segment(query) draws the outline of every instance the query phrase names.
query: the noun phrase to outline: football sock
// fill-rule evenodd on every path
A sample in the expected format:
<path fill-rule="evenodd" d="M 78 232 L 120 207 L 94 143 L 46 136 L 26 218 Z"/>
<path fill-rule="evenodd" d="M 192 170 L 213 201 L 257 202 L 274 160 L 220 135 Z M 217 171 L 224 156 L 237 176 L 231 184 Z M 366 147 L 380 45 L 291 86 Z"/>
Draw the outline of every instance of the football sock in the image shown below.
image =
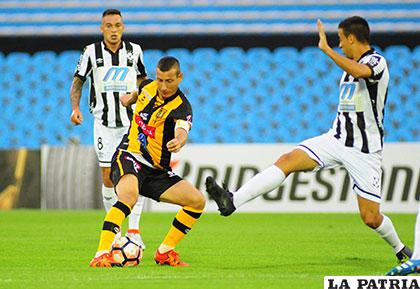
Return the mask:
<path fill-rule="evenodd" d="M 374 229 L 386 242 L 392 246 L 395 252 L 396 253 L 403 249 L 404 245 L 399 238 L 392 222 L 386 215 L 383 215 L 383 220 L 381 224 L 378 228 Z"/>
<path fill-rule="evenodd" d="M 282 184 L 285 179 L 285 174 L 278 166 L 272 165 L 256 175 L 247 182 L 234 193 L 233 198 L 234 206 L 237 208 L 249 201 L 263 194 L 271 191 Z"/>
<path fill-rule="evenodd" d="M 107 213 L 116 202 L 117 201 L 117 197 L 114 191 L 114 188 L 110 188 L 105 186 L 106 185 L 102 185 L 102 192 L 104 208 L 106 208 L 105 209 Z"/>
<path fill-rule="evenodd" d="M 139 230 L 139 223 L 142 211 L 145 198 L 145 197 L 139 195 L 138 199 L 136 203 L 133 208 L 132 207 L 131 213 L 128 218 L 128 230 Z"/>
<path fill-rule="evenodd" d="M 97 251 L 110 251 L 111 245 L 114 240 L 115 236 L 120 230 L 121 225 L 126 217 L 129 215 L 131 210 L 129 206 L 118 200 L 109 211 L 105 217 L 102 230 L 101 232 L 99 245 Z"/>
<path fill-rule="evenodd" d="M 411 258 L 412 259 L 420 259 L 420 206 L 417 215 L 415 227 L 414 242 L 413 254 Z"/>
<path fill-rule="evenodd" d="M 158 249 L 160 253 L 164 253 L 174 248 L 183 238 L 191 229 L 201 215 L 202 214 L 202 210 L 193 209 L 193 208 L 185 206 L 178 212 L 174 219 L 171 227 L 165 238 L 162 243 Z"/>

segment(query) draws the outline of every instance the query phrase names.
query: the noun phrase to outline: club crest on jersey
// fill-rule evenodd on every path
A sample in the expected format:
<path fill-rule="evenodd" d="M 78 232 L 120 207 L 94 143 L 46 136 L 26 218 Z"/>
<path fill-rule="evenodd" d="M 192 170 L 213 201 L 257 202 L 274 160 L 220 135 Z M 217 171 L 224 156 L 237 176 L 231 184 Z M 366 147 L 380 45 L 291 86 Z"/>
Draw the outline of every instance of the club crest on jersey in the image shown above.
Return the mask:
<path fill-rule="evenodd" d="M 167 111 L 167 110 L 162 108 L 157 112 L 156 117 L 157 118 L 162 118 Z"/>
<path fill-rule="evenodd" d="M 372 56 L 369 61 L 368 64 L 372 66 L 372 67 L 378 65 L 380 61 L 380 58 L 376 56 Z"/>
<path fill-rule="evenodd" d="M 134 60 L 134 56 L 132 51 L 127 51 L 127 60 L 133 62 Z"/>
<path fill-rule="evenodd" d="M 97 58 L 96 61 L 97 65 L 102 64 L 103 64 L 103 59 L 101 58 Z"/>

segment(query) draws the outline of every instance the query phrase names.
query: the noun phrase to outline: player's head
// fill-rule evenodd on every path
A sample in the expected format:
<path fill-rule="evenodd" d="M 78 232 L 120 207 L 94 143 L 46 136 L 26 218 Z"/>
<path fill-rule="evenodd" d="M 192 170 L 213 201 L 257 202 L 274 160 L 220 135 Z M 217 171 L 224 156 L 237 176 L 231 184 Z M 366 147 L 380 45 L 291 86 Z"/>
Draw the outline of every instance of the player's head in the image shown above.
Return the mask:
<path fill-rule="evenodd" d="M 167 56 L 160 59 L 157 65 L 156 72 L 156 80 L 158 87 L 158 91 L 160 96 L 165 99 L 175 94 L 178 89 L 179 85 L 182 80 L 183 75 L 181 71 L 179 62 L 175 57 Z"/>
<path fill-rule="evenodd" d="M 101 31 L 103 35 L 105 43 L 111 44 L 115 45 L 121 43 L 122 36 L 124 29 L 124 25 L 120 11 L 116 9 L 108 9 L 103 12 L 102 16 Z"/>
<path fill-rule="evenodd" d="M 368 23 L 364 18 L 358 16 L 354 16 L 345 19 L 339 23 L 338 27 L 339 45 L 345 55 L 350 58 L 353 58 L 352 52 L 352 48 L 356 45 L 362 44 L 363 45 L 369 45 L 370 29 Z"/>

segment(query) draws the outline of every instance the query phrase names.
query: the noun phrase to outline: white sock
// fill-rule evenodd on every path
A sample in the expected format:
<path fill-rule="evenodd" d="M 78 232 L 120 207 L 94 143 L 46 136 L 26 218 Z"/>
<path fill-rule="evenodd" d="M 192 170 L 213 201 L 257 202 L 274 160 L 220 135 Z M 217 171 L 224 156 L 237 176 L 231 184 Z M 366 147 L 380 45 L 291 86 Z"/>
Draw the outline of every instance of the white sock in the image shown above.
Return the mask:
<path fill-rule="evenodd" d="M 411 258 L 412 259 L 416 259 L 416 260 L 420 259 L 420 206 L 418 211 L 416 220 L 414 238 L 414 243 L 413 254 Z"/>
<path fill-rule="evenodd" d="M 387 216 L 383 215 L 383 220 L 380 226 L 374 230 L 386 241 L 386 242 L 392 246 L 395 252 L 396 253 L 403 249 L 404 245 L 399 238 L 392 222 Z"/>
<path fill-rule="evenodd" d="M 129 231 L 131 229 L 139 230 L 139 223 L 142 211 L 145 198 L 145 197 L 142 196 L 140 194 L 136 203 L 132 209 L 131 213 L 128 218 L 128 227 Z"/>
<path fill-rule="evenodd" d="M 104 208 L 105 208 L 106 212 L 108 212 L 112 206 L 116 203 L 117 199 L 117 197 L 114 191 L 114 188 L 109 188 L 104 185 L 102 185 L 102 192 Z"/>
<path fill-rule="evenodd" d="M 234 199 L 233 197 L 234 206 L 237 208 L 249 201 L 263 194 L 271 191 L 282 184 L 285 179 L 285 174 L 278 166 L 272 165 L 256 175 L 247 182 L 234 193 Z"/>

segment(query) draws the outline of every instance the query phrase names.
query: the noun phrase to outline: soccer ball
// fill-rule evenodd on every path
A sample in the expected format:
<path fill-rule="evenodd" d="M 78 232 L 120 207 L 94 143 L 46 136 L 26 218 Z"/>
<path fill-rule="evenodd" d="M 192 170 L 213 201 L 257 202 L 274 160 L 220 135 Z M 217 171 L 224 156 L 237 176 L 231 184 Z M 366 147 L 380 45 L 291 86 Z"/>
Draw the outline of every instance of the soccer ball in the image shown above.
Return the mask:
<path fill-rule="evenodd" d="M 136 242 L 136 241 L 126 236 L 125 236 L 118 239 L 113 245 L 111 251 L 114 261 L 114 266 L 120 267 L 137 266 L 140 262 L 142 258 L 143 253 L 143 249 Z"/>

